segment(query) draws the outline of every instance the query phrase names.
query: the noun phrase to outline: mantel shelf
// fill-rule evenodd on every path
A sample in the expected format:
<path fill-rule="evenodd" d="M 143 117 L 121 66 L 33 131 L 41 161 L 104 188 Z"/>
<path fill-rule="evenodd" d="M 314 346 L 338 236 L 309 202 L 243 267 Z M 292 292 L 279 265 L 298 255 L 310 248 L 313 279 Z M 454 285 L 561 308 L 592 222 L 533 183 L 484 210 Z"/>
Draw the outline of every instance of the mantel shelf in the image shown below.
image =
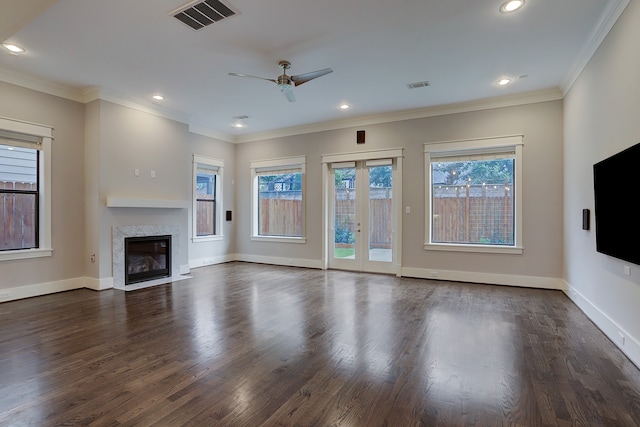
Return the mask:
<path fill-rule="evenodd" d="M 116 208 L 153 208 L 176 209 L 189 208 L 189 202 L 184 200 L 174 200 L 152 199 L 116 198 L 118 197 L 107 197 L 106 204 L 107 207 Z"/>

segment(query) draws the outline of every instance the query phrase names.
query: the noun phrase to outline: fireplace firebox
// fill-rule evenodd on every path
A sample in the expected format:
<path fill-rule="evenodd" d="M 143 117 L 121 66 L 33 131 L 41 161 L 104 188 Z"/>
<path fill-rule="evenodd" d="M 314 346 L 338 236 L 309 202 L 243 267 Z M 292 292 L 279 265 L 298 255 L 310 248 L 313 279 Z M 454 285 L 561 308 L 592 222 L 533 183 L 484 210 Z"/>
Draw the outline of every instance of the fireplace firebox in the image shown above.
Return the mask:
<path fill-rule="evenodd" d="M 161 236 L 128 237 L 124 239 L 125 259 L 125 285 L 171 276 L 171 235 L 164 235 Z"/>

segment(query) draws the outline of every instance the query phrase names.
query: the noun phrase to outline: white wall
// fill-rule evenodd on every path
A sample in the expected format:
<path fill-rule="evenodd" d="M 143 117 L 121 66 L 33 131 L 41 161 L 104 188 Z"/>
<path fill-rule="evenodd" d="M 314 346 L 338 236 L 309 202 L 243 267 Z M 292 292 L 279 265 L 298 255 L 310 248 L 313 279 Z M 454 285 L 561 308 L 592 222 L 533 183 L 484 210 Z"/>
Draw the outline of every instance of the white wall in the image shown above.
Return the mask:
<path fill-rule="evenodd" d="M 430 277 L 429 270 L 439 270 L 439 278 L 555 288 L 560 288 L 562 269 L 562 100 L 525 105 L 373 125 L 358 129 L 366 129 L 366 144 L 356 146 L 356 128 L 331 131 L 238 144 L 236 152 L 236 196 L 238 208 L 237 223 L 237 251 L 240 259 L 269 261 L 283 264 L 322 265 L 322 203 L 321 184 L 322 180 L 321 155 L 404 147 L 403 194 L 402 206 L 411 206 L 411 213 L 403 215 L 402 245 L 403 259 L 403 276 Z M 523 183 L 524 254 L 520 255 L 480 254 L 453 252 L 432 252 L 424 250 L 424 180 L 423 143 L 430 142 L 511 135 L 524 134 Z M 251 241 L 251 185 L 250 162 L 289 156 L 307 156 L 306 217 L 307 244 L 262 242 Z"/>
<path fill-rule="evenodd" d="M 640 267 L 596 252 L 594 223 L 592 214 L 591 231 L 582 231 L 581 226 L 581 210 L 587 208 L 594 212 L 593 177 L 592 165 L 640 141 L 640 50 L 637 43 L 640 38 L 640 2 L 632 1 L 599 48 L 565 98 L 564 146 L 565 263 L 563 275 L 566 281 L 567 293 L 622 350 L 640 367 Z M 624 275 L 624 266 L 630 266 L 631 276 Z M 618 333 L 626 336 L 624 346 Z M 633 186 L 637 183 L 620 183 Z M 628 208 L 636 201 L 630 200 Z"/>

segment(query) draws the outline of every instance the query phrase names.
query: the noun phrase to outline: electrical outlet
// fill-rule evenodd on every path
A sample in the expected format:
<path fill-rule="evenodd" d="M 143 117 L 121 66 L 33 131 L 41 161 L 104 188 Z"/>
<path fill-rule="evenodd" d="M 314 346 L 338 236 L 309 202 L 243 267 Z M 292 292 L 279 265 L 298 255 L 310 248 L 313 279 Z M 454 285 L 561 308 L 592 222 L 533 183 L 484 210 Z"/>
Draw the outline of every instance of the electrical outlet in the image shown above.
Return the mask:
<path fill-rule="evenodd" d="M 439 277 L 439 273 L 436 271 L 432 271 L 431 273 L 431 277 Z"/>
<path fill-rule="evenodd" d="M 623 269 L 625 275 L 630 276 L 630 266 L 626 265 L 625 265 Z"/>
<path fill-rule="evenodd" d="M 10 299 L 11 297 L 11 292 L 9 291 L 4 291 L 0 292 L 0 301 L 5 301 Z"/>

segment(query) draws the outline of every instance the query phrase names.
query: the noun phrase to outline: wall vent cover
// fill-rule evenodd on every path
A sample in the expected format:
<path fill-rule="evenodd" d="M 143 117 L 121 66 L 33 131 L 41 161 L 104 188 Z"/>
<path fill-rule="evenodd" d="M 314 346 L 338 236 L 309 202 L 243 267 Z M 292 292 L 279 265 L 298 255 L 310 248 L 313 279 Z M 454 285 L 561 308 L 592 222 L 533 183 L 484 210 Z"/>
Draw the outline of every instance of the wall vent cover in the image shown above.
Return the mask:
<path fill-rule="evenodd" d="M 427 81 L 421 81 L 423 82 L 418 82 L 406 84 L 409 89 L 413 89 L 425 87 L 429 86 L 431 84 Z"/>
<path fill-rule="evenodd" d="M 174 11 L 169 13 L 177 19 L 194 30 L 199 30 L 214 23 L 236 15 L 236 13 L 227 5 L 218 0 L 197 0 L 186 5 Z"/>

